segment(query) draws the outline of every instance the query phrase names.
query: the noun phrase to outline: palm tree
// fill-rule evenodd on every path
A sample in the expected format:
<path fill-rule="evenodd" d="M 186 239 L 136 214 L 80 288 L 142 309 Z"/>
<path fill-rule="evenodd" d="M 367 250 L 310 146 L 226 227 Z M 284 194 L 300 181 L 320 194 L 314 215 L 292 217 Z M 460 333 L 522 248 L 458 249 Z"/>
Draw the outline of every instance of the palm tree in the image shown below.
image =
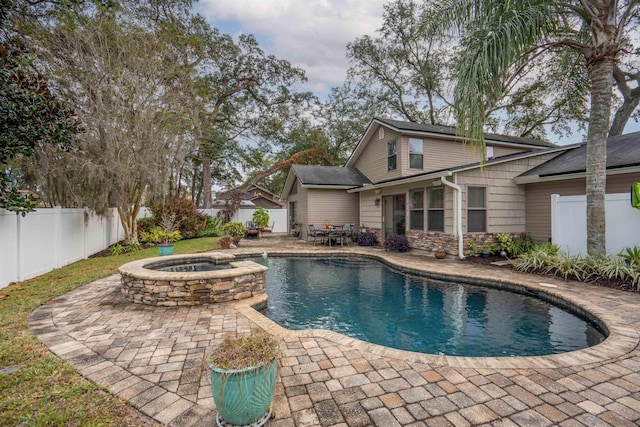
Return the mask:
<path fill-rule="evenodd" d="M 586 175 L 588 254 L 602 254 L 606 252 L 605 231 L 606 140 L 609 128 L 612 101 L 613 71 L 622 51 L 629 42 L 628 35 L 632 27 L 638 23 L 640 0 L 444 0 L 435 5 L 434 16 L 438 17 L 433 24 L 443 30 L 453 28 L 459 31 L 463 48 L 456 69 L 457 78 L 454 106 L 459 132 L 471 142 L 484 148 L 483 129 L 485 114 L 501 97 L 501 77 L 513 72 L 516 64 L 528 55 L 539 59 L 547 52 L 564 49 L 576 51 L 583 57 L 591 88 L 591 105 L 588 125 Z"/>

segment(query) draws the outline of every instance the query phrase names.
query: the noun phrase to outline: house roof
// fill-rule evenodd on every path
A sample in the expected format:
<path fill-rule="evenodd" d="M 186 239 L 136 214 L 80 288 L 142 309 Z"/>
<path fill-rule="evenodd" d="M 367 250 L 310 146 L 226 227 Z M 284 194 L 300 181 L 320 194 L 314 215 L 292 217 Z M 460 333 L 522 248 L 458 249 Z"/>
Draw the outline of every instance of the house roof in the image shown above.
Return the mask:
<path fill-rule="evenodd" d="M 586 172 L 586 142 L 573 146 L 574 148 L 522 174 L 518 177 L 519 181 L 525 181 L 519 177 L 540 178 L 571 174 L 582 173 Z M 606 166 L 608 170 L 617 169 L 636 166 L 640 166 L 640 132 L 637 132 L 628 134 L 616 136 L 609 138 L 606 145 L 607 151 L 607 162 Z"/>
<path fill-rule="evenodd" d="M 423 124 L 412 122 L 402 121 L 376 117 L 374 120 L 378 122 L 386 125 L 398 131 L 413 132 L 421 132 L 455 136 L 459 136 L 456 131 L 456 127 L 437 125 Z M 521 144 L 530 145 L 541 147 L 555 147 L 556 145 L 548 142 L 527 138 L 497 134 L 485 133 L 485 140 L 492 141 L 497 141 Z"/>
<path fill-rule="evenodd" d="M 346 189 L 346 190 L 365 185 L 370 185 L 371 181 L 361 172 L 357 168 L 348 167 L 308 165 L 292 165 L 287 176 L 282 192 L 281 198 L 286 198 L 295 182 L 297 177 L 302 187 L 311 188 L 340 189 Z"/>
<path fill-rule="evenodd" d="M 358 169 L 350 167 L 325 166 L 309 165 L 293 165 L 292 168 L 302 185 L 311 185 L 353 187 L 361 186 L 365 184 L 371 184 L 371 181 L 361 172 Z"/>
<path fill-rule="evenodd" d="M 463 137 L 457 134 L 455 127 L 447 126 L 423 124 L 405 121 L 374 117 L 369 124 L 366 130 L 348 159 L 345 165 L 352 166 L 363 151 L 367 142 L 371 140 L 375 128 L 378 125 L 386 127 L 400 133 L 425 136 L 433 136 L 462 141 Z M 485 141 L 490 144 L 495 145 L 515 146 L 532 149 L 544 149 L 556 147 L 556 145 L 551 143 L 527 138 L 487 133 L 485 135 Z"/>

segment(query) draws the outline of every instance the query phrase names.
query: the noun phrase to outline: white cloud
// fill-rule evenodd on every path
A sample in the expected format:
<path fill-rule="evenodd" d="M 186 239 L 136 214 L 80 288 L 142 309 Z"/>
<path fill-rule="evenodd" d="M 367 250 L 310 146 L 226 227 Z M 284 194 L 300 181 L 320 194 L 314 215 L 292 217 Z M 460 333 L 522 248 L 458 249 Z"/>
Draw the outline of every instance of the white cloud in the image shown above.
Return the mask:
<path fill-rule="evenodd" d="M 345 80 L 348 63 L 346 56 L 346 44 L 365 34 L 372 34 L 381 26 L 384 0 L 201 0 L 197 5 L 197 9 L 211 24 L 224 30 L 224 24 L 234 23 L 241 32 L 255 34 L 264 50 L 305 69 L 309 81 L 305 89 L 314 91 L 320 95 L 326 93 L 330 87 L 340 85 Z"/>

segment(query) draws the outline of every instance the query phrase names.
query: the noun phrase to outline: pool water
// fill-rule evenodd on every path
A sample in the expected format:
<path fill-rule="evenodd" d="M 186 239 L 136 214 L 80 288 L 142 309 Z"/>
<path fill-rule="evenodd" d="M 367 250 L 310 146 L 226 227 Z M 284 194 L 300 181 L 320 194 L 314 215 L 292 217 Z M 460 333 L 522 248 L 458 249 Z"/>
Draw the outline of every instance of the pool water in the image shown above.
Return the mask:
<path fill-rule="evenodd" d="M 196 272 L 213 271 L 231 269 L 232 267 L 227 264 L 217 264 L 216 262 L 206 258 L 189 258 L 185 259 L 176 259 L 167 261 L 163 261 L 144 266 L 144 267 L 153 270 L 167 272 Z"/>
<path fill-rule="evenodd" d="M 376 261 L 364 259 L 259 258 L 253 260 L 269 267 L 266 274 L 268 306 L 263 312 L 266 316 L 288 329 L 327 329 L 369 342 L 398 349 L 424 353 L 474 357 L 495 356 L 525 356 L 555 354 L 592 346 L 603 341 L 604 336 L 594 325 L 565 310 L 535 297 L 492 288 L 438 281 L 404 274 L 393 270 Z"/>

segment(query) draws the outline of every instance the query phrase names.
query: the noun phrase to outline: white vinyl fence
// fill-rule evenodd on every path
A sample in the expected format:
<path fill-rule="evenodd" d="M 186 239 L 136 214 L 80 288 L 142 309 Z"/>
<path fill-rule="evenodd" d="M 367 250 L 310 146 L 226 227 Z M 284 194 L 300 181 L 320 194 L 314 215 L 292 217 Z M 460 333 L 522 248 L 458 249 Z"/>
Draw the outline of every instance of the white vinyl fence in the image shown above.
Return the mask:
<path fill-rule="evenodd" d="M 552 242 L 560 246 L 561 250 L 573 255 L 581 254 L 585 255 L 587 251 L 586 204 L 586 196 L 567 196 L 551 195 Z M 606 242 L 607 254 L 617 254 L 627 247 L 640 246 L 640 210 L 631 207 L 629 193 L 606 194 Z"/>
<path fill-rule="evenodd" d="M 12 282 L 26 280 L 85 258 L 106 248 L 115 243 L 124 239 L 124 234 L 116 209 L 111 209 L 107 216 L 99 216 L 85 209 L 71 209 L 54 208 L 50 209 L 39 209 L 23 217 L 14 213 L 0 209 L 0 289 Z M 275 222 L 274 232 L 287 232 L 287 209 L 270 209 L 270 225 Z M 244 223 L 251 220 L 253 209 L 240 209 L 233 220 Z M 151 216 L 149 210 L 143 207 L 140 211 L 139 217 Z M 203 210 L 203 213 L 216 215 L 217 209 Z"/>
<path fill-rule="evenodd" d="M 102 250 L 124 238 L 124 232 L 120 224 L 116 209 L 111 209 L 107 216 L 100 216 L 83 209 L 69 209 L 53 208 L 51 209 L 39 209 L 23 217 L 12 212 L 0 210 L 0 288 L 5 287 L 13 281 L 22 281 L 85 258 L 92 254 Z"/>
<path fill-rule="evenodd" d="M 272 231 L 276 233 L 280 232 L 281 233 L 287 232 L 287 209 L 268 209 L 270 218 L 269 222 L 269 226 L 274 225 L 274 229 Z M 253 209 L 238 209 L 231 221 L 245 223 L 252 220 L 252 216 L 254 211 Z M 215 217 L 220 210 L 221 209 L 200 209 L 200 211 L 208 215 Z"/>

